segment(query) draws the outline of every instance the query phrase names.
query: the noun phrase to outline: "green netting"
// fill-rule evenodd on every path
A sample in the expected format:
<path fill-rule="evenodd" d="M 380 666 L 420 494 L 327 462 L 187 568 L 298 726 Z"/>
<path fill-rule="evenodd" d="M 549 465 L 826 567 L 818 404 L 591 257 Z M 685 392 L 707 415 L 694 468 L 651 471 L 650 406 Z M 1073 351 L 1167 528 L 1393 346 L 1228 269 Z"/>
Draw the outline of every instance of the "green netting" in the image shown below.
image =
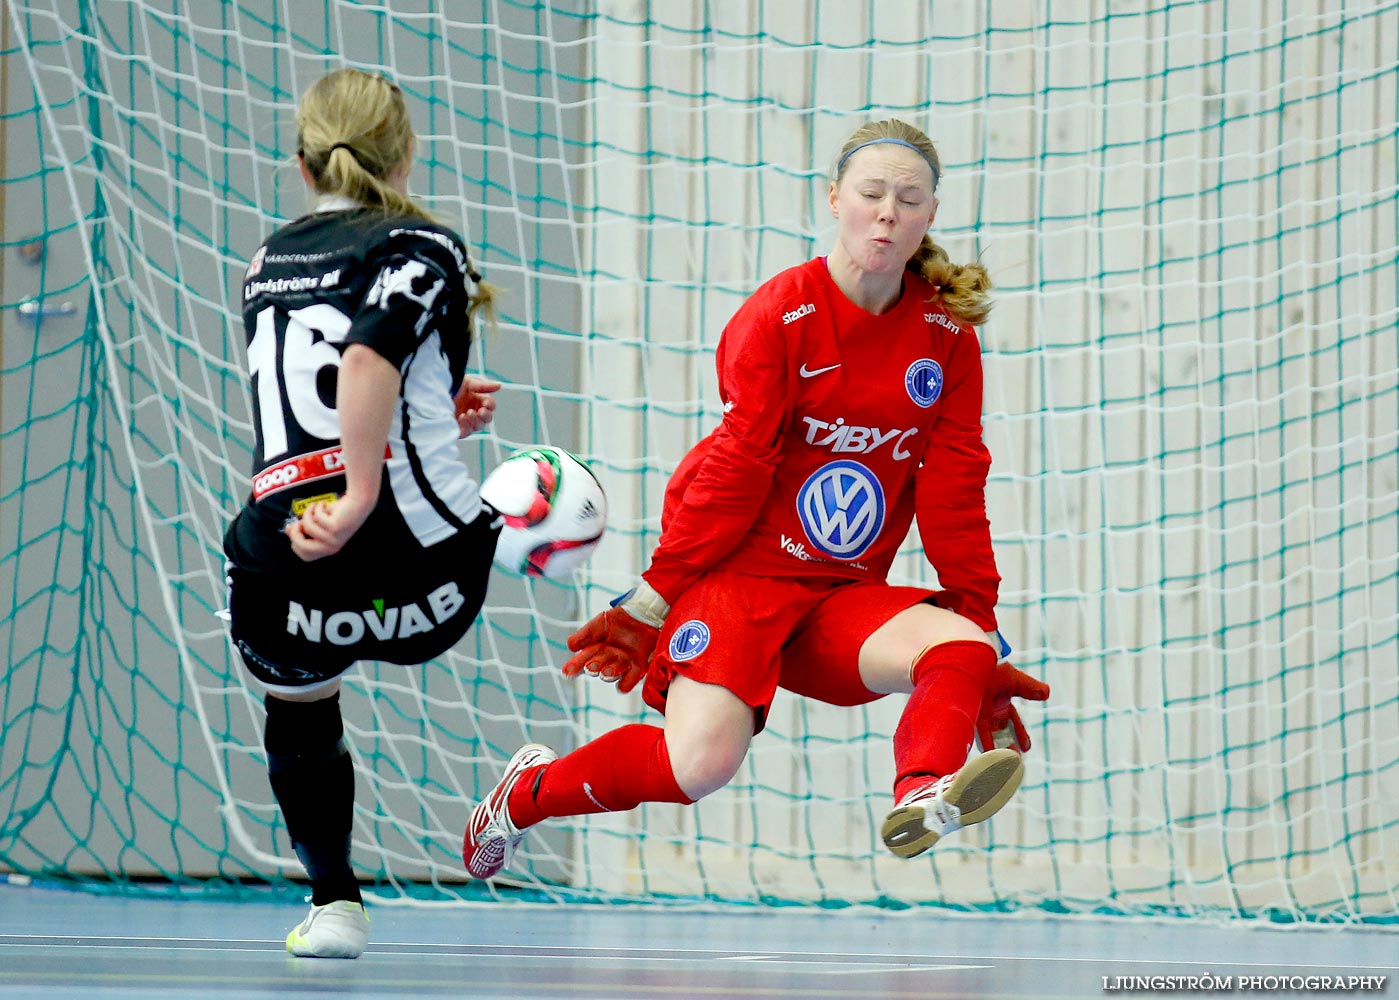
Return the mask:
<path fill-rule="evenodd" d="M 381 899 L 442 901 L 491 898 L 1015 909 L 1388 923 L 1399 908 L 1399 240 L 1396 236 L 1399 2 L 888 3 L 785 0 L 746 4 L 224 2 L 9 0 L 3 35 L 0 513 L 0 869 L 118 889 L 224 891 L 298 875 L 262 773 L 260 702 L 248 690 L 215 612 L 223 606 L 222 528 L 248 491 L 249 425 L 237 288 L 250 250 L 306 203 L 290 157 L 294 97 L 322 72 L 346 63 L 386 70 L 406 89 L 421 136 L 413 189 L 466 230 L 490 278 L 508 289 L 501 331 L 481 345 L 481 368 L 507 382 L 495 430 L 466 446 L 478 468 L 536 441 L 564 445 L 592 461 L 610 495 L 613 531 L 576 588 L 497 577 L 481 625 L 451 656 L 416 669 L 364 664 L 343 698 L 359 776 L 355 860 Z M 783 697 L 733 785 L 695 808 L 655 807 L 536 830 L 517 864 L 520 889 L 464 885 L 456 849 L 469 806 L 526 738 L 563 748 L 643 713 L 638 702 L 559 677 L 563 635 L 631 580 L 656 538 L 665 476 L 719 416 L 712 352 L 723 322 L 761 279 L 830 246 L 825 180 L 835 148 L 863 119 L 893 113 L 936 138 L 946 167 L 936 233 L 955 258 L 981 257 L 999 284 L 999 306 L 984 330 L 991 515 L 1004 581 L 1000 617 L 1021 665 L 1054 683 L 1053 702 L 1028 711 L 1035 743 L 1022 792 L 1000 816 L 910 864 L 885 856 L 873 833 L 888 807 L 895 703 L 842 711 Z M 933 580 L 912 545 L 895 566 L 899 582 Z"/>

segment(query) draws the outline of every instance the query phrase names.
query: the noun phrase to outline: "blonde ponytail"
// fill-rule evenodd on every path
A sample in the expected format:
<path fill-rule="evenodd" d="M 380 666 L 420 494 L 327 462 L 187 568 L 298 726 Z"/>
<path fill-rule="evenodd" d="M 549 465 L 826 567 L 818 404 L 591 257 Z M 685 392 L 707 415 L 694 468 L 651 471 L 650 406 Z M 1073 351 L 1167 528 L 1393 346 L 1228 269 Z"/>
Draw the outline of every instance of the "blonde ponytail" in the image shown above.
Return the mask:
<path fill-rule="evenodd" d="M 388 183 L 387 178 L 407 165 L 415 136 L 401 89 L 387 78 L 350 68 L 335 71 L 318 80 L 304 95 L 297 109 L 298 151 L 320 195 L 341 198 L 397 216 L 436 221 L 420 204 Z M 484 281 L 468 257 L 469 297 L 466 318 L 469 329 L 479 313 L 493 329 L 496 324 L 495 306 L 500 289 Z"/>
<path fill-rule="evenodd" d="M 992 284 L 989 274 L 980 263 L 954 264 L 944 249 L 926 235 L 905 268 L 924 278 L 936 291 L 938 300 L 954 319 L 973 325 L 981 325 L 988 317 L 993 304 L 989 294 Z"/>
<path fill-rule="evenodd" d="M 297 110 L 298 150 L 319 193 L 382 209 L 385 213 L 431 220 L 431 215 L 411 198 L 388 185 L 387 178 L 395 171 L 404 167 L 411 153 L 414 133 L 400 87 L 385 78 L 348 67 L 328 74 L 313 85 L 303 97 Z"/>

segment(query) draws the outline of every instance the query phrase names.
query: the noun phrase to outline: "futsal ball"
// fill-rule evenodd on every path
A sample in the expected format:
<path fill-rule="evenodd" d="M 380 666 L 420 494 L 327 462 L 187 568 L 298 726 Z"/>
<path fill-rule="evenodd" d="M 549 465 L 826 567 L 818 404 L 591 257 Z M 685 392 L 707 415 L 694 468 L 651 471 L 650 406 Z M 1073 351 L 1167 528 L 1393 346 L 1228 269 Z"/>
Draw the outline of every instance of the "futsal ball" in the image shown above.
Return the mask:
<path fill-rule="evenodd" d="M 556 579 L 565 578 L 586 561 L 600 541 L 606 524 L 606 498 L 598 479 L 584 462 L 562 449 L 549 446 L 537 446 L 511 454 L 485 478 L 480 491 L 482 498 L 504 519 L 494 561 L 504 569 L 529 576 Z"/>

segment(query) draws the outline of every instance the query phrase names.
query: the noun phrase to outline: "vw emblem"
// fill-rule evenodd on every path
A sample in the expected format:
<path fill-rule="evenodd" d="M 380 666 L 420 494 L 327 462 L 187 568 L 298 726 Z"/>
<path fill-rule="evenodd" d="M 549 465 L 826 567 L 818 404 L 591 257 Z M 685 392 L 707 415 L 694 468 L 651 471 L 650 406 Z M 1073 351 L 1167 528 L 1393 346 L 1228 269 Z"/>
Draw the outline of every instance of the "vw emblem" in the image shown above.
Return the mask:
<path fill-rule="evenodd" d="M 797 500 L 798 513 L 805 532 L 813 547 L 831 559 L 854 560 L 863 555 L 881 532 L 885 510 L 885 504 L 881 486 L 872 472 L 860 463 L 848 460 L 837 460 L 824 465 L 810 476 L 800 489 Z"/>
<path fill-rule="evenodd" d="M 697 619 L 685 622 L 672 635 L 668 649 L 671 659 L 678 663 L 687 661 L 697 656 L 707 648 L 710 640 L 710 631 L 705 623 Z"/>
<path fill-rule="evenodd" d="M 940 396 L 943 386 L 944 376 L 940 365 L 932 359 L 923 358 L 916 361 L 908 368 L 905 377 L 906 388 L 911 399 L 918 405 L 925 408 L 936 402 Z"/>

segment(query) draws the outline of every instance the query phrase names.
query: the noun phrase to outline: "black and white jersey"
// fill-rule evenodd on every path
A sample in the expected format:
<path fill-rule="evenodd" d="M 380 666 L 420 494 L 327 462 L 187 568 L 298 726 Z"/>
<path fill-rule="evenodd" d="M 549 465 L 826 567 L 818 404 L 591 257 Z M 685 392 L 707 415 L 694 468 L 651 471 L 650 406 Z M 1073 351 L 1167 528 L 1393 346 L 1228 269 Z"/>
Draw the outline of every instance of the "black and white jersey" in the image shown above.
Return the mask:
<path fill-rule="evenodd" d="M 281 529 L 288 519 L 298 516 L 310 502 L 344 493 L 339 419 L 335 406 L 338 368 L 346 347 L 364 343 L 397 367 L 403 380 L 388 439 L 384 476 L 378 507 L 362 531 L 397 521 L 390 534 L 401 539 L 403 527 L 424 548 L 451 537 L 482 512 L 477 484 L 460 458 L 453 398 L 466 370 L 471 334 L 466 318 L 469 284 L 467 251 L 459 238 L 446 228 L 419 219 L 323 200 L 318 210 L 278 230 L 252 255 L 242 293 L 256 437 L 251 497 L 227 539 L 231 557 L 248 568 L 274 566 L 294 557 Z"/>

